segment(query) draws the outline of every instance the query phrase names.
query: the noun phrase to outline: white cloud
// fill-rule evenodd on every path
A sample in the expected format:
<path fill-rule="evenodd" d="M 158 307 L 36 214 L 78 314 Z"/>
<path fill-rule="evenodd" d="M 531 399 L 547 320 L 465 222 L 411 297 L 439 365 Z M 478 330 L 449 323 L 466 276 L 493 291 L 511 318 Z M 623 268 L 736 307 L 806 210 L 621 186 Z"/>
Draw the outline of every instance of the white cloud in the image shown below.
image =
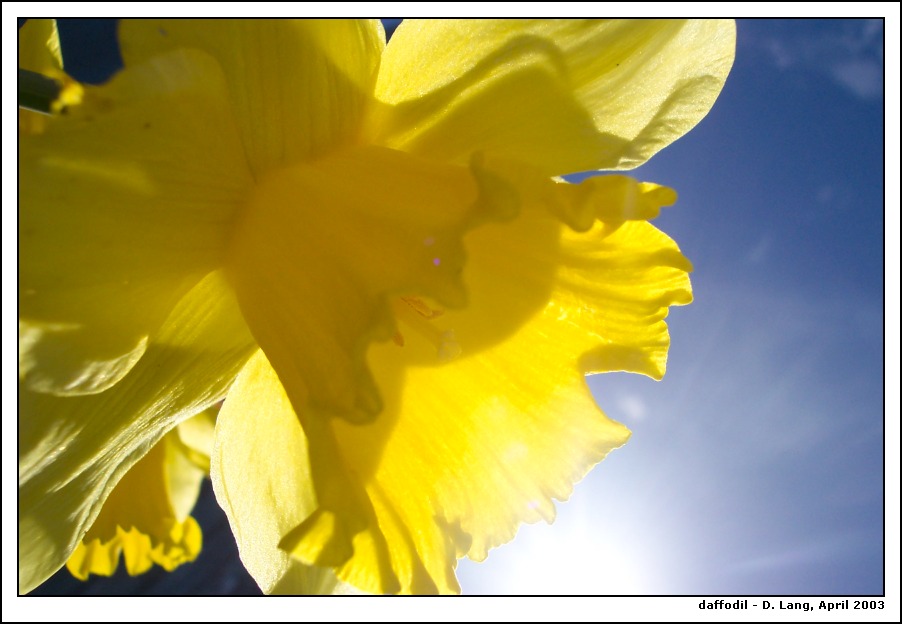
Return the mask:
<path fill-rule="evenodd" d="M 631 420 L 643 420 L 647 412 L 646 405 L 642 398 L 637 395 L 628 394 L 620 396 L 617 401 L 618 414 L 622 414 Z"/>
<path fill-rule="evenodd" d="M 833 82 L 858 98 L 868 100 L 881 98 L 883 94 L 884 63 L 883 59 L 884 27 L 882 20 L 820 20 L 816 22 L 789 20 L 770 24 L 777 27 L 764 34 L 754 23 L 747 23 L 745 29 L 740 29 L 740 40 L 749 52 L 756 52 L 781 71 L 801 71 L 814 72 L 830 78 Z"/>
<path fill-rule="evenodd" d="M 883 90 L 883 68 L 872 61 L 856 60 L 837 63 L 830 69 L 834 80 L 862 99 L 872 99 L 882 96 Z"/>

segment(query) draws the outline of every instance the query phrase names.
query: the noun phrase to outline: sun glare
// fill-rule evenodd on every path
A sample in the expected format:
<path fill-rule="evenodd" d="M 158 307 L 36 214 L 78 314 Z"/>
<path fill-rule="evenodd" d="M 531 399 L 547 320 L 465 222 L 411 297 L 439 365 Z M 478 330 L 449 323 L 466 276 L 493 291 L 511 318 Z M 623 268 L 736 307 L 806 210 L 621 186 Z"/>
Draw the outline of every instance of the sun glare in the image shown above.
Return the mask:
<path fill-rule="evenodd" d="M 654 585 L 642 563 L 651 559 L 642 555 L 639 544 L 624 545 L 619 543 L 617 534 L 602 535 L 600 525 L 595 528 L 590 520 L 561 517 L 552 525 L 542 523 L 522 527 L 518 535 L 512 543 L 491 551 L 485 564 L 462 561 L 459 569 L 464 593 L 484 593 L 516 595 L 626 595 L 647 594 Z"/>

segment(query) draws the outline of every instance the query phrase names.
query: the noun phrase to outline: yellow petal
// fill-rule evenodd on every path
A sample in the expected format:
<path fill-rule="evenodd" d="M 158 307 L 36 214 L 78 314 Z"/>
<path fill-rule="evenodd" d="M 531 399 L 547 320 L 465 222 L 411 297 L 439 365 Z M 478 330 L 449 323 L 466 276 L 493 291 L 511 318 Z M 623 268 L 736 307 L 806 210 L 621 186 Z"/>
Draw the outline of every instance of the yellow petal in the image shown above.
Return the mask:
<path fill-rule="evenodd" d="M 51 104 L 51 109 L 59 113 L 69 106 L 79 103 L 83 94 L 83 87 L 62 71 L 63 63 L 56 21 L 51 19 L 30 19 L 18 30 L 18 68 L 44 75 L 57 81 L 61 87 L 57 100 Z M 21 134 L 36 134 L 42 132 L 46 126 L 48 119 L 47 115 L 23 108 L 18 109 L 18 125 Z"/>
<path fill-rule="evenodd" d="M 536 176 L 530 169 L 501 162 L 484 163 L 480 175 L 491 176 L 497 196 L 506 196 L 519 207 L 519 217 L 508 221 L 486 223 L 466 235 L 466 248 L 468 261 L 463 280 L 471 296 L 464 310 L 448 309 L 442 317 L 431 321 L 435 332 L 453 331 L 463 357 L 479 356 L 483 350 L 509 337 L 553 302 L 555 291 L 570 274 L 576 272 L 583 276 L 585 285 L 600 289 L 619 275 L 626 273 L 627 288 L 631 279 L 638 280 L 641 276 L 627 271 L 628 257 L 620 264 L 618 247 L 606 251 L 605 236 L 624 223 L 631 232 L 635 222 L 657 216 L 661 207 L 675 203 L 676 195 L 672 189 L 618 175 L 597 176 L 574 185 Z M 402 324 L 400 332 L 411 339 L 405 341 L 405 356 L 410 363 L 423 364 L 437 363 L 429 344 L 419 339 L 421 332 L 406 332 Z M 673 248 L 666 252 L 651 244 L 647 250 L 652 260 L 667 253 L 677 256 L 679 285 L 688 290 L 687 270 L 691 267 L 672 242 L 664 237 Z M 579 315 L 588 319 L 598 310 L 612 309 L 612 301 L 590 301 Z M 605 261 L 588 264 L 590 253 L 604 254 Z M 689 301 L 687 295 L 664 304 Z M 587 257 L 575 258 L 573 249 L 578 249 Z M 631 320 L 643 324 L 641 313 Z M 573 357 L 579 356 L 584 350 L 571 351 Z M 581 328 L 591 335 L 591 326 Z M 550 327 L 548 336 L 557 335 Z M 635 295 L 642 285 L 637 281 Z"/>
<path fill-rule="evenodd" d="M 189 511 L 196 501 L 204 473 L 180 457 L 175 432 L 170 432 L 130 469 L 111 492 L 95 522 L 67 562 L 67 567 L 74 576 L 84 580 L 89 573 L 111 576 L 117 568 L 119 551 L 124 554 L 127 570 L 131 576 L 145 572 L 155 563 L 170 571 L 182 564 L 194 560 L 201 550 L 202 537 L 199 526 L 194 519 L 176 509 L 190 499 Z"/>
<path fill-rule="evenodd" d="M 636 372 L 660 381 L 665 373 L 669 336 L 665 320 L 669 305 L 686 305 L 693 300 L 688 274 L 692 268 L 673 240 L 649 223 L 636 221 L 613 225 L 601 223 L 581 238 L 566 232 L 563 245 L 565 259 L 559 274 L 558 287 L 545 313 L 545 319 L 557 319 L 562 343 L 576 346 L 578 340 L 596 345 L 589 349 L 581 349 L 580 368 L 585 373 L 620 371 Z"/>
<path fill-rule="evenodd" d="M 670 189 L 620 176 L 592 177 L 577 185 L 519 180 L 508 171 L 505 180 L 519 196 L 524 207 L 518 219 L 504 223 L 489 223 L 469 233 L 466 240 L 468 263 L 464 278 L 471 296 L 466 310 L 451 310 L 433 322 L 441 332 L 453 329 L 463 357 L 482 357 L 482 351 L 521 330 L 524 323 L 547 317 L 553 320 L 538 333 L 544 349 L 557 345 L 560 357 L 580 357 L 583 373 L 627 370 L 659 379 L 663 376 L 669 342 L 665 321 L 668 306 L 688 304 L 692 298 L 688 273 L 692 267 L 672 240 L 643 219 L 657 214 L 660 207 L 675 202 L 675 193 Z M 561 224 L 561 219 L 582 225 L 588 216 L 592 225 L 583 233 Z M 431 361 L 420 356 L 412 361 L 423 365 Z M 417 350 L 416 333 L 408 346 Z"/>
<path fill-rule="evenodd" d="M 20 378 L 33 390 L 63 394 L 97 393 L 116 383 L 141 358 L 147 336 L 156 329 L 182 295 L 220 262 L 231 220 L 250 183 L 238 134 L 225 99 L 225 85 L 215 61 L 199 51 L 178 51 L 125 70 L 104 87 L 88 88 L 83 104 L 51 119 L 42 135 L 20 137 L 19 228 Z"/>
<path fill-rule="evenodd" d="M 100 576 L 112 576 L 116 571 L 122 550 L 122 538 L 117 535 L 113 541 L 104 543 L 99 539 L 95 539 L 88 542 L 79 542 L 70 558 L 66 562 L 67 568 L 72 575 L 82 581 L 86 581 L 92 574 Z M 149 538 L 142 536 L 137 539 L 144 543 L 149 551 Z"/>
<path fill-rule="evenodd" d="M 63 64 L 56 21 L 51 19 L 30 19 L 18 30 L 18 66 L 29 71 L 46 74 L 52 71 L 62 69 Z"/>
<path fill-rule="evenodd" d="M 367 123 L 367 133 L 375 142 L 436 159 L 463 163 L 474 150 L 527 162 L 550 176 L 594 169 L 621 169 L 635 167 L 692 128 L 707 113 L 722 88 L 735 54 L 735 24 L 728 20 L 406 20 L 397 28 L 383 56 L 375 93 L 383 106 L 375 108 Z"/>
<path fill-rule="evenodd" d="M 183 522 L 173 524 L 171 529 L 167 531 L 165 541 L 155 546 L 150 536 L 134 528 L 130 530 L 117 529 L 115 536 L 110 541 L 104 541 L 98 538 L 79 543 L 66 565 L 70 573 L 80 580 L 87 580 L 91 574 L 102 576 L 112 576 L 118 568 L 120 554 L 124 557 L 127 572 L 133 576 L 145 573 L 156 564 L 171 572 L 181 564 L 193 561 L 201 551 L 202 537 L 199 525 L 191 516 Z"/>
<path fill-rule="evenodd" d="M 359 425 L 299 413 L 309 440 L 311 473 L 318 509 L 283 539 L 281 545 L 305 562 L 338 566 L 338 578 L 369 592 L 457 592 L 453 571 L 457 556 L 484 557 L 488 549 L 512 538 L 519 523 L 554 518 L 552 499 L 566 500 L 574 482 L 629 436 L 625 428 L 606 419 L 597 409 L 583 378 L 586 371 L 629 370 L 659 377 L 663 372 L 668 340 L 664 319 L 669 305 L 689 302 L 688 264 L 672 241 L 646 222 L 623 220 L 637 202 L 624 188 L 635 188 L 641 213 L 649 212 L 657 201 L 674 199 L 672 192 L 653 185 L 628 184 L 617 177 L 579 192 L 565 184 L 546 189 L 548 203 L 525 206 L 516 221 L 482 226 L 467 235 L 468 264 L 463 275 L 471 293 L 468 307 L 429 320 L 442 330 L 454 329 L 462 354 L 445 364 L 418 356 L 425 341 L 420 332 L 407 332 L 402 346 L 381 343 L 370 348 L 369 361 L 384 397 L 385 408 L 373 424 Z M 579 234 L 562 225 L 554 213 L 581 192 L 593 197 L 598 216 L 618 216 Z M 542 293 L 530 302 L 532 291 Z"/>
<path fill-rule="evenodd" d="M 172 518 L 179 523 L 185 522 L 196 503 L 199 496 L 202 482 L 209 473 L 209 453 L 212 449 L 212 444 L 207 448 L 206 461 L 198 461 L 199 452 L 184 443 L 183 432 L 187 427 L 196 429 L 209 426 L 212 435 L 212 424 L 215 420 L 215 414 L 219 410 L 214 406 L 182 422 L 165 436 L 164 481 L 165 491 Z"/>
<path fill-rule="evenodd" d="M 173 444 L 178 447 L 179 454 L 205 473 L 209 475 L 210 465 L 210 459 L 214 441 L 213 433 L 217 415 L 219 411 L 220 405 L 215 405 L 187 420 L 180 423 L 175 430 L 177 435 L 173 438 Z"/>
<path fill-rule="evenodd" d="M 217 420 L 211 475 L 217 499 L 229 518 L 243 564 L 265 593 L 304 594 L 347 592 L 348 588 L 339 582 L 330 569 L 305 566 L 278 548 L 279 541 L 286 532 L 304 520 L 315 507 L 306 458 L 307 452 L 306 440 L 286 394 L 261 351 L 247 365 L 230 391 Z"/>
<path fill-rule="evenodd" d="M 120 43 L 126 66 L 143 61 L 174 48 L 197 48 L 207 51 L 219 61 L 228 81 L 230 98 L 239 123 L 248 159 L 255 174 L 261 174 L 271 168 L 319 155 L 336 147 L 356 142 L 363 112 L 370 98 L 385 38 L 381 23 L 376 20 L 359 21 L 341 20 L 124 20 L 120 27 Z"/>
<path fill-rule="evenodd" d="M 365 348 L 373 340 L 389 340 L 395 329 L 387 296 L 414 293 L 427 295 L 447 306 L 460 306 L 466 301 L 459 278 L 463 260 L 461 237 L 481 212 L 477 199 L 477 186 L 466 169 L 431 163 L 386 148 L 362 147 L 333 154 L 328 158 L 276 171 L 261 181 L 233 237 L 227 270 L 252 333 L 279 374 L 293 402 L 303 406 L 308 399 L 317 408 L 355 420 L 367 419 L 379 411 L 380 399 L 364 363 Z"/>
<path fill-rule="evenodd" d="M 94 521 L 108 495 L 123 476 L 175 424 L 219 401 L 255 347 L 227 285 L 219 274 L 213 273 L 200 282 L 176 307 L 155 336 L 143 358 L 121 382 L 103 393 L 76 397 L 62 397 L 20 390 L 19 425 L 19 591 L 28 592 L 63 565 Z"/>

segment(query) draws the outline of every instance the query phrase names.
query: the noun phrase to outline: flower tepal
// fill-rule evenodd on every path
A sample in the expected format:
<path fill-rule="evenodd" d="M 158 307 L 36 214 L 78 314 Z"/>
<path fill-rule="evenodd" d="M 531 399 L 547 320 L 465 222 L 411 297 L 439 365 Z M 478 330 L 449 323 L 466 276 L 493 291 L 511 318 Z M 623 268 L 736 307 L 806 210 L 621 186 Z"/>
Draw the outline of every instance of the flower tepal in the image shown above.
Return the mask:
<path fill-rule="evenodd" d="M 519 523 L 553 518 L 553 499 L 563 500 L 589 468 L 627 440 L 628 431 L 599 412 L 585 384 L 585 374 L 624 369 L 660 378 L 667 362 L 667 307 L 690 302 L 689 265 L 674 242 L 647 222 L 676 198 L 672 190 L 617 174 L 569 184 L 553 176 L 585 170 L 633 168 L 693 127 L 713 105 L 733 61 L 734 25 L 729 21 L 404 21 L 387 46 L 379 22 L 153 21 L 122 22 L 119 36 L 126 68 L 102 87 L 85 87 L 81 103 L 21 136 L 20 383 L 46 410 L 20 413 L 20 586 L 27 591 L 61 566 L 118 506 L 113 488 L 180 422 L 225 398 L 215 427 L 210 469 L 217 498 L 228 516 L 245 566 L 266 592 L 335 591 L 340 581 L 367 592 L 440 593 L 460 591 L 453 570 L 459 557 L 483 558 L 489 549 L 512 538 Z"/>

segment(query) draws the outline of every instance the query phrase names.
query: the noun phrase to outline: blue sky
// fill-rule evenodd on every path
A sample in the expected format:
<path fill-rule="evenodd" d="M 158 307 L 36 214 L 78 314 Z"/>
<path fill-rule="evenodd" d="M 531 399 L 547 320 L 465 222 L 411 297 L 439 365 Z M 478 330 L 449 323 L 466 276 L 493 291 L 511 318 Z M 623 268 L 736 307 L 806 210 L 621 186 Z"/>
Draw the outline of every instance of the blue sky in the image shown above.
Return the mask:
<path fill-rule="evenodd" d="M 720 99 L 700 126 L 635 172 L 636 177 L 676 187 L 681 199 L 655 222 L 676 240 L 694 264 L 694 304 L 670 312 L 672 344 L 667 375 L 661 383 L 629 374 L 592 377 L 591 387 L 605 413 L 631 427 L 634 436 L 578 484 L 570 501 L 560 506 L 555 524 L 524 527 L 514 542 L 492 552 L 485 563 L 461 562 L 459 575 L 465 593 L 516 594 L 879 594 L 884 592 L 884 131 L 883 22 L 859 20 L 739 21 L 736 64 Z M 227 527 L 208 498 L 199 514 L 210 523 L 201 576 L 220 591 L 249 591 L 254 586 L 231 564 Z M 87 587 L 62 576 L 44 591 L 111 593 L 202 591 L 197 570 L 185 565 L 177 574 L 100 580 Z M 898 475 L 898 442 L 891 460 Z M 898 264 L 898 233 L 891 253 Z M 888 531 L 898 545 L 898 525 Z M 97 68 L 97 59 L 86 59 L 85 67 Z"/>

